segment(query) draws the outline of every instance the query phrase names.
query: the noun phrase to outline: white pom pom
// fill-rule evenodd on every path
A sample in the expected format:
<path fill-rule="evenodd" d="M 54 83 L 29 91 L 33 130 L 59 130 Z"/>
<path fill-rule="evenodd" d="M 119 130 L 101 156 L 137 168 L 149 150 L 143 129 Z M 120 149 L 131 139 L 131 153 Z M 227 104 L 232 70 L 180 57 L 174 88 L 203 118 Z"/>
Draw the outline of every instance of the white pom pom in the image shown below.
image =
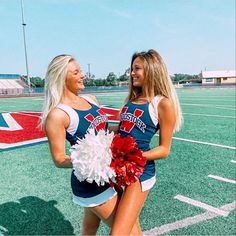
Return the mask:
<path fill-rule="evenodd" d="M 72 146 L 70 150 L 71 154 L 71 158 L 74 170 L 75 175 L 79 181 L 86 181 L 91 183 L 94 181 L 99 185 L 103 185 L 110 182 L 110 180 L 113 180 L 116 175 L 114 171 L 110 166 L 112 158 L 112 154 L 110 148 L 111 143 L 114 135 L 114 133 L 108 133 L 101 129 L 96 135 L 94 130 L 92 129 L 86 134 L 84 139 L 79 139 L 76 144 Z"/>

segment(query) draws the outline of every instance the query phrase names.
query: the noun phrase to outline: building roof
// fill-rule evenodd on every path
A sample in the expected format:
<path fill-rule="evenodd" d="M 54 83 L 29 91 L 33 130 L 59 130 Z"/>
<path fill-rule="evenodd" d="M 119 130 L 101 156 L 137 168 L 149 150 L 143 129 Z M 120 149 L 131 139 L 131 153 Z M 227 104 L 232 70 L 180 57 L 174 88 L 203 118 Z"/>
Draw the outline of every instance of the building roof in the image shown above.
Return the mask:
<path fill-rule="evenodd" d="M 225 70 L 223 71 L 202 71 L 202 78 L 223 78 L 236 77 L 236 71 L 234 70 Z"/>

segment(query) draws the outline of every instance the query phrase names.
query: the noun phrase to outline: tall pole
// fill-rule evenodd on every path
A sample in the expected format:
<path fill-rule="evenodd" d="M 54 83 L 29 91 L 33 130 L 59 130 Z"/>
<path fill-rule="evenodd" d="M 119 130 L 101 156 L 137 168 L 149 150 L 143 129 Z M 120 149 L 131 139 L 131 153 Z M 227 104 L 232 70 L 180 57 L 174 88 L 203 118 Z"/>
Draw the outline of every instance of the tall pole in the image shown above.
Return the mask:
<path fill-rule="evenodd" d="M 88 79 L 90 79 L 90 74 L 91 76 L 90 71 L 90 62 L 88 65 Z"/>
<path fill-rule="evenodd" d="M 23 34 L 24 44 L 25 58 L 26 68 L 27 76 L 27 80 L 29 92 L 30 94 L 31 87 L 29 75 L 28 65 L 27 52 L 26 42 L 25 31 L 26 24 L 24 20 L 24 13 L 23 0 L 21 0 L 21 6 L 22 20 Z"/>

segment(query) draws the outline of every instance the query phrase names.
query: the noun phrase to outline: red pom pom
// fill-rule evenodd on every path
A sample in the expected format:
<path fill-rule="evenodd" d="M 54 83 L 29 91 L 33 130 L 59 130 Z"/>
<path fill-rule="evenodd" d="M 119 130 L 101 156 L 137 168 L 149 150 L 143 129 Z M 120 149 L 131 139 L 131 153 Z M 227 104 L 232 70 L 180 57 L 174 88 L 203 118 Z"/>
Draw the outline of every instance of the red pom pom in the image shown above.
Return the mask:
<path fill-rule="evenodd" d="M 142 152 L 138 147 L 133 137 L 129 135 L 123 138 L 120 137 L 120 134 L 116 134 L 113 139 L 111 145 L 112 157 L 113 155 L 112 161 L 110 165 L 114 170 L 116 173 L 116 183 L 119 187 L 124 186 L 124 187 L 129 185 L 132 183 L 136 182 L 142 174 L 146 163 L 146 159 L 142 154 Z"/>

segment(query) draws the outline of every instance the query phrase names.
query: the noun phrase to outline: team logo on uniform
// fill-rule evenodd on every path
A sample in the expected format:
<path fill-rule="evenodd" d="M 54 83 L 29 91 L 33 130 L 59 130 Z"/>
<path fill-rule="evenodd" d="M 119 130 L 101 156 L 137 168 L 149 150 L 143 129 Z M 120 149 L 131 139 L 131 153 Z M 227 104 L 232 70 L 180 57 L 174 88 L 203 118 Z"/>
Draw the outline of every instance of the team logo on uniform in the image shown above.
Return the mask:
<path fill-rule="evenodd" d="M 91 123 L 88 129 L 94 129 L 98 132 L 100 130 L 105 129 L 106 125 L 107 120 L 108 121 L 107 117 L 103 111 L 101 110 L 103 109 L 98 109 L 97 111 L 99 115 L 100 116 L 95 117 L 91 114 L 86 115 L 85 118 L 87 121 L 91 122 Z"/>
<path fill-rule="evenodd" d="M 121 120 L 121 124 L 120 129 L 125 132 L 130 133 L 132 129 L 133 129 L 135 125 L 144 133 L 145 131 L 146 126 L 145 124 L 140 118 L 142 115 L 144 111 L 139 109 L 135 109 L 133 113 L 127 113 L 128 107 L 124 106 L 122 110 L 120 118 Z"/>

